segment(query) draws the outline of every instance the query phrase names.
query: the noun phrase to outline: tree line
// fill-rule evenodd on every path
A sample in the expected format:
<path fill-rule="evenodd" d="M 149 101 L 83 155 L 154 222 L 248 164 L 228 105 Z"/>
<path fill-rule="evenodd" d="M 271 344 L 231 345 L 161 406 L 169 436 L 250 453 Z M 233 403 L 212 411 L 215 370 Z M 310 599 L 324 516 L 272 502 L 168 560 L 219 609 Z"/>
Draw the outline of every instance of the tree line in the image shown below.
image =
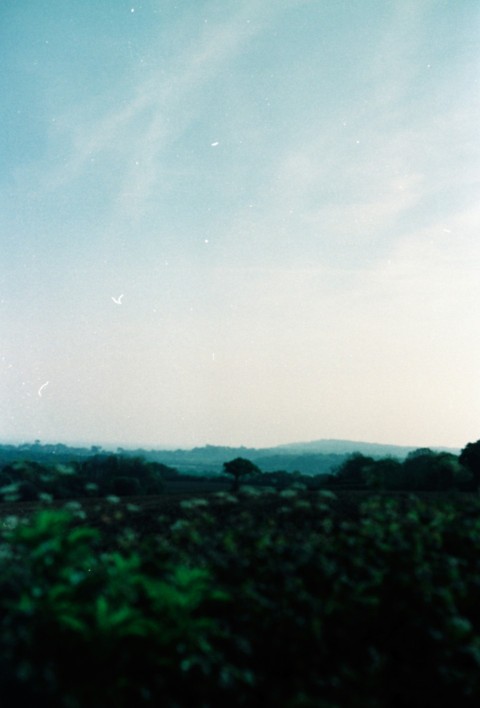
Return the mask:
<path fill-rule="evenodd" d="M 246 480 L 253 485 L 271 485 L 277 487 L 284 487 L 294 483 L 302 483 L 308 488 L 332 488 L 403 491 L 474 491 L 480 486 L 480 440 L 474 443 L 468 443 L 458 456 L 448 452 L 433 451 L 429 448 L 419 448 L 409 453 L 404 460 L 392 457 L 376 459 L 358 452 L 354 453 L 338 466 L 337 470 L 327 475 L 305 475 L 299 472 L 291 474 L 285 471 L 262 473 L 259 467 L 247 459 L 239 457 L 224 464 L 224 473 L 232 478 L 232 491 L 237 491 L 241 482 Z"/>
<path fill-rule="evenodd" d="M 403 461 L 390 457 L 377 459 L 358 453 L 351 455 L 330 478 L 330 484 L 335 487 L 352 487 L 376 490 L 441 491 L 455 490 L 464 491 L 472 491 L 478 489 L 480 482 L 480 440 L 466 445 L 458 456 L 451 453 L 434 451 L 428 448 L 420 448 L 409 453 Z"/>
<path fill-rule="evenodd" d="M 480 487 L 480 440 L 466 444 L 459 455 L 422 448 L 410 452 L 404 460 L 392 457 L 376 459 L 358 452 L 351 455 L 331 474 L 308 475 L 298 471 L 293 473 L 282 470 L 274 472 L 264 472 L 249 459 L 238 457 L 223 464 L 224 477 L 231 480 L 232 491 L 237 492 L 241 483 L 247 482 L 252 485 L 282 488 L 300 484 L 309 489 L 360 489 L 376 491 L 474 491 Z M 50 464 L 33 460 L 16 460 L 3 465 L 0 471 L 0 501 L 31 501 L 50 497 L 54 499 L 91 497 L 111 495 L 122 496 L 139 496 L 162 493 L 167 480 L 188 479 L 190 475 L 182 475 L 174 468 L 158 462 L 149 461 L 139 456 L 99 453 L 86 458 L 67 462 Z"/>

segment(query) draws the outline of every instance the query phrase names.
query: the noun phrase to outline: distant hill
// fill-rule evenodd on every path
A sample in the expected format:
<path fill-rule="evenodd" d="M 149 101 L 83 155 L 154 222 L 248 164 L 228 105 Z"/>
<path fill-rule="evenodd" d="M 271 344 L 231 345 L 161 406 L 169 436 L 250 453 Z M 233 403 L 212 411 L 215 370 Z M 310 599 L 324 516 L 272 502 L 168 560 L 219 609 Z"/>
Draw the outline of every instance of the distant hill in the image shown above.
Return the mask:
<path fill-rule="evenodd" d="M 294 443 L 277 446 L 275 450 L 280 453 L 295 454 L 351 454 L 357 452 L 374 457 L 381 456 L 379 457 L 392 456 L 402 458 L 406 457 L 408 453 L 418 448 L 418 446 L 404 446 L 346 440 L 328 439 L 323 439 L 315 441 Z M 434 447 L 430 449 L 437 451 L 444 451 L 456 454 L 460 452 L 460 448 Z"/>
<path fill-rule="evenodd" d="M 307 442 L 295 443 L 266 448 L 231 447 L 208 445 L 191 449 L 181 449 L 172 451 L 154 450 L 147 451 L 139 449 L 127 452 L 130 454 L 143 455 L 148 459 L 175 467 L 181 472 L 200 474 L 210 473 L 217 474 L 223 471 L 223 463 L 238 457 L 242 457 L 252 460 L 265 472 L 284 470 L 290 472 L 297 471 L 307 474 L 326 474 L 338 468 L 347 457 L 356 452 L 376 458 L 387 457 L 396 457 L 402 460 L 417 447 L 401 446 L 343 440 L 318 440 Z M 457 454 L 460 450 L 451 448 L 431 448 Z"/>

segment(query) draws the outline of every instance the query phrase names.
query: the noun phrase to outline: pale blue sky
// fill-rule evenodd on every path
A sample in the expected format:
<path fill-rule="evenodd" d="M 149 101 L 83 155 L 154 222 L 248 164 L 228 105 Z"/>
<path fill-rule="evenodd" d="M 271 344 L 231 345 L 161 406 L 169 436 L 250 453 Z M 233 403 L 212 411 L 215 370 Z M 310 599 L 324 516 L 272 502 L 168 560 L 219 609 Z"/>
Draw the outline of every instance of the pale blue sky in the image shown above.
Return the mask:
<path fill-rule="evenodd" d="M 331 437 L 415 445 L 462 445 L 480 437 L 480 327 L 478 317 L 480 294 L 480 148 L 480 6 L 476 0 L 178 0 L 50 2 L 4 0 L 0 6 L 0 152 L 1 324 L 0 439 L 184 447 L 206 444 L 260 445 Z"/>

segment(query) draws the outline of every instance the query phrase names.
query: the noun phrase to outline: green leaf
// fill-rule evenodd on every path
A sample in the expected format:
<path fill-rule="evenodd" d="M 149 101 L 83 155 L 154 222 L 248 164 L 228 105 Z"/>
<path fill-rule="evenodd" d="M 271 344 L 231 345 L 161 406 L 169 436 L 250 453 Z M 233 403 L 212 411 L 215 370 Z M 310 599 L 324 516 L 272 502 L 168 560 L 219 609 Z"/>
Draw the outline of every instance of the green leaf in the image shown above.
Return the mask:
<path fill-rule="evenodd" d="M 80 634 L 84 635 L 88 634 L 89 629 L 86 623 L 75 616 L 67 614 L 58 614 L 58 620 L 59 624 L 69 628 Z"/>

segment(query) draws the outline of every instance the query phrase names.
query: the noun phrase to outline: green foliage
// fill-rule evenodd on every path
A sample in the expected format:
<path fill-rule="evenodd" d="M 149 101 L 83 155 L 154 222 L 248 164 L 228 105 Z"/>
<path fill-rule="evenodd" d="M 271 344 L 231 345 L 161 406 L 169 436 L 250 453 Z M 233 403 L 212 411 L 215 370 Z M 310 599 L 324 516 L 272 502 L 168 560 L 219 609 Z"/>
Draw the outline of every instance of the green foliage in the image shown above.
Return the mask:
<path fill-rule="evenodd" d="M 141 491 L 141 485 L 139 480 L 134 477 L 123 476 L 119 476 L 114 479 L 113 488 L 114 493 L 120 496 L 132 496 L 139 495 Z"/>
<path fill-rule="evenodd" d="M 237 508 L 235 516 L 229 516 L 228 531 L 213 524 L 209 517 L 198 518 L 196 524 L 182 527 L 183 541 L 192 557 L 206 557 L 220 586 L 227 589 L 231 605 L 227 618 L 230 641 L 224 651 L 237 672 L 229 678 L 236 694 L 246 693 L 245 706 L 256 699 L 269 705 L 353 706 L 474 705 L 480 696 L 478 669 L 480 641 L 480 611 L 475 604 L 480 581 L 480 570 L 475 558 L 480 540 L 479 505 L 458 509 L 446 504 L 426 506 L 414 498 L 401 501 L 385 498 L 372 499 L 360 508 L 357 518 L 349 520 L 333 511 L 335 501 L 321 495 L 315 503 L 312 497 L 288 492 L 274 498 L 282 504 L 266 517 Z"/>
<path fill-rule="evenodd" d="M 461 451 L 459 458 L 460 463 L 472 474 L 476 488 L 480 487 L 480 440 L 473 443 L 469 442 Z"/>
<path fill-rule="evenodd" d="M 396 490 L 423 491 L 447 491 L 453 489 L 471 489 L 471 474 L 461 462 L 457 456 L 450 453 L 433 451 L 427 448 L 420 448 L 409 453 L 403 462 L 394 458 L 384 458 L 376 460 L 358 453 L 352 455 L 340 465 L 332 482 L 335 487 L 357 489 Z"/>
<path fill-rule="evenodd" d="M 380 460 L 371 462 L 364 470 L 364 476 L 367 487 L 372 489 L 385 490 L 397 490 L 405 488 L 404 468 L 402 463 L 398 460 L 393 458 L 385 458 Z"/>
<path fill-rule="evenodd" d="M 163 696 L 166 705 L 174 705 L 178 696 L 188 697 L 189 686 L 211 673 L 215 658 L 211 652 L 211 637 L 218 633 L 215 620 L 202 611 L 202 606 L 223 601 L 225 596 L 213 589 L 207 569 L 169 563 L 146 568 L 150 554 L 112 552 L 98 553 L 99 534 L 90 528 L 75 528 L 69 514 L 49 511 L 37 515 L 30 524 L 20 524 L 6 533 L 0 570 L 0 587 L 3 630 L 0 639 L 0 685 L 2 705 L 123 706 L 150 704 L 150 695 Z"/>
<path fill-rule="evenodd" d="M 337 476 L 339 482 L 345 484 L 355 487 L 360 487 L 364 486 L 370 469 L 374 463 L 374 459 L 366 456 L 360 453 L 354 453 L 343 462 L 338 469 Z"/>
<path fill-rule="evenodd" d="M 191 705 L 207 708 L 257 706 L 371 708 L 441 705 L 476 706 L 480 697 L 480 564 L 480 503 L 473 498 L 454 503 L 444 496 L 424 502 L 410 495 L 359 496 L 366 501 L 352 503 L 349 496 L 295 489 L 262 492 L 244 487 L 241 493 L 185 500 L 174 517 L 163 516 L 142 535 L 129 528 L 125 516 L 116 538 L 110 540 L 71 513 L 47 511 L 35 515 L 28 523 L 12 516 L 4 518 L 0 538 L 0 690 L 5 708 L 22 705 L 68 708 L 159 705 L 175 708 Z"/>
<path fill-rule="evenodd" d="M 125 483 L 118 484 L 118 479 L 134 479 L 138 482 L 137 493 L 150 494 L 162 493 L 163 488 L 162 473 L 164 466 L 147 462 L 140 457 L 136 457 L 99 454 L 87 459 L 81 464 L 80 474 L 84 482 L 97 484 L 100 494 L 122 493 L 127 494 Z M 124 489 L 123 493 L 117 491 L 119 486 Z"/>
<path fill-rule="evenodd" d="M 453 485 L 453 466 L 449 461 L 455 459 L 454 456 L 443 453 L 436 453 L 427 448 L 420 448 L 410 453 L 407 457 L 404 463 L 404 476 L 406 488 L 414 490 L 420 489 L 443 490 L 449 490 Z"/>
<path fill-rule="evenodd" d="M 162 493 L 164 486 L 163 480 L 175 471 L 159 463 L 148 462 L 140 457 L 96 454 L 80 462 L 76 461 L 51 465 L 46 465 L 33 461 L 20 461 L 5 465 L 0 474 L 0 499 L 7 501 L 35 501 L 45 493 L 56 499 L 79 498 L 89 496 L 115 494 L 120 496 L 154 494 Z"/>

